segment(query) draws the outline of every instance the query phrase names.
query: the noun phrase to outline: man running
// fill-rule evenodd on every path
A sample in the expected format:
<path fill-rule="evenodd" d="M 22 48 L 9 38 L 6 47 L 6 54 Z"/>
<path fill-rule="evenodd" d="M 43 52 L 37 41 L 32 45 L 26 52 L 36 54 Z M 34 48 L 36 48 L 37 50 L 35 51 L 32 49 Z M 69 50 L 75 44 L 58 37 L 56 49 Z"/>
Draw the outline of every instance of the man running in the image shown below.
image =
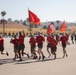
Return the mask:
<path fill-rule="evenodd" d="M 0 51 L 2 55 L 7 54 L 5 55 L 9 56 L 8 52 L 4 52 L 4 40 L 2 36 L 0 34 Z"/>
<path fill-rule="evenodd" d="M 51 42 L 52 38 L 51 34 L 48 33 L 47 40 L 47 51 L 49 55 L 48 58 L 51 56 Z M 49 50 L 50 48 L 50 52 Z"/>
<path fill-rule="evenodd" d="M 42 51 L 44 40 L 45 42 L 45 38 L 39 33 L 41 32 L 38 32 L 38 37 L 37 35 L 36 40 L 38 47 L 39 59 L 40 60 L 41 59 L 41 55 L 42 55 L 42 59 L 43 61 L 45 57 Z"/>
<path fill-rule="evenodd" d="M 32 34 L 29 41 L 30 45 L 31 55 L 33 58 L 34 59 L 38 58 L 37 57 L 36 51 L 37 52 L 35 49 L 36 47 L 36 40 L 34 36 Z"/>
<path fill-rule="evenodd" d="M 26 54 L 29 59 L 29 55 L 28 54 L 24 52 L 25 47 L 24 42 L 25 34 L 23 30 L 22 34 L 20 31 L 19 34 L 19 49 L 18 54 L 19 52 L 20 61 L 22 61 L 21 55 L 22 53 L 22 57 L 25 53 L 25 56 Z"/>
<path fill-rule="evenodd" d="M 19 40 L 15 34 L 13 39 L 12 37 L 10 43 L 14 44 L 14 51 L 15 55 L 13 59 L 13 60 L 17 60 L 15 59 L 18 58 L 18 50 Z"/>
<path fill-rule="evenodd" d="M 58 44 L 56 40 L 52 37 L 50 44 L 51 42 L 51 52 L 54 56 L 54 59 L 56 59 L 56 57 L 57 45 Z"/>
<path fill-rule="evenodd" d="M 63 59 L 65 56 L 68 57 L 66 50 L 67 40 L 67 38 L 64 33 L 63 33 L 60 39 L 61 43 L 62 43 L 63 53 Z"/>

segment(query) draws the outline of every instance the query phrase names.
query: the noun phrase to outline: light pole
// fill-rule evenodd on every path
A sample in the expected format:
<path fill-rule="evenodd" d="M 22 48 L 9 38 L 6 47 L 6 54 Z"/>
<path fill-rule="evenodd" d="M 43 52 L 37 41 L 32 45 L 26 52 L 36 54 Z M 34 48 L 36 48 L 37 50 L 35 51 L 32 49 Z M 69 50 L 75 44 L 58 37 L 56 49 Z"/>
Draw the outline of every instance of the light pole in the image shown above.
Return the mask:
<path fill-rule="evenodd" d="M 5 33 L 5 27 L 6 19 L 5 21 L 4 16 L 7 14 L 5 13 L 7 12 L 3 11 L 2 10 L 1 15 L 3 18 L 1 21 L 1 24 L 3 24 L 3 37 Z"/>

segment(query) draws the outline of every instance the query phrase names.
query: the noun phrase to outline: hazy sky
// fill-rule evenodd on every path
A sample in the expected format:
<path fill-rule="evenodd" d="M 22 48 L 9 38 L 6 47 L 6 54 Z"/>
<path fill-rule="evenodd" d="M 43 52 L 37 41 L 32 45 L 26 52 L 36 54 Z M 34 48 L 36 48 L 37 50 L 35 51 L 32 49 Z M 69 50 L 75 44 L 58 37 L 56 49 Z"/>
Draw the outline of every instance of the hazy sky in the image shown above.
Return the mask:
<path fill-rule="evenodd" d="M 19 19 L 17 20 L 23 19 L 21 20 L 26 20 L 26 19 L 28 16 L 28 8 L 33 12 L 40 18 L 41 22 L 50 21 L 54 21 L 59 20 L 63 21 L 63 20 L 72 22 L 76 22 L 76 0 L 0 0 L 0 13 L 2 11 L 6 11 L 7 15 L 6 13 L 5 19 L 12 18 L 12 20 Z M 0 16 L 0 20 L 2 18 L 1 14 Z"/>

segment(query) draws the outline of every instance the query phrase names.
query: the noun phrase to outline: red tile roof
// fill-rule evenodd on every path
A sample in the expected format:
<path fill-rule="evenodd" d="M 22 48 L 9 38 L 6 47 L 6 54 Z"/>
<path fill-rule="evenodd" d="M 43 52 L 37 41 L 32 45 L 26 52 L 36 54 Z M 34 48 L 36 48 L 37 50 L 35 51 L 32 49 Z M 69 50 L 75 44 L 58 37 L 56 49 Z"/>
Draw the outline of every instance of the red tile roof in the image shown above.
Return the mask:
<path fill-rule="evenodd" d="M 19 23 L 15 23 L 13 22 L 9 23 L 9 22 L 5 24 L 5 27 L 8 28 L 28 28 L 28 27 L 23 25 Z M 0 28 L 4 27 L 3 26 L 3 24 L 0 24 Z"/>

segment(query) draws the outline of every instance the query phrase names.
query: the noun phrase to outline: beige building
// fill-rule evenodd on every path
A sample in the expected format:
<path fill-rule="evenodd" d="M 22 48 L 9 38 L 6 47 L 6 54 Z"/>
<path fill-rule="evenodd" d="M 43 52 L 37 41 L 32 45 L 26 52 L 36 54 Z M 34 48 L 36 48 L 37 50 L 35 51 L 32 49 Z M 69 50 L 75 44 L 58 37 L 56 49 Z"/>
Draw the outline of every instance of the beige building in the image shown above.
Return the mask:
<path fill-rule="evenodd" d="M 23 32 L 28 33 L 28 30 L 29 28 L 21 24 L 12 22 L 12 23 L 9 22 L 5 24 L 5 29 L 4 29 L 6 34 L 11 33 L 11 34 L 14 33 L 18 33 L 20 31 L 25 31 Z M 3 33 L 3 24 L 0 24 L 0 33 Z"/>
<path fill-rule="evenodd" d="M 10 34 L 16 33 L 15 34 L 19 32 L 20 31 L 24 31 L 26 35 L 27 33 L 30 34 L 30 28 L 19 23 L 9 22 L 5 24 L 5 33 L 7 34 L 11 33 Z M 40 32 L 44 34 L 48 33 L 47 32 L 47 30 L 40 28 L 32 28 L 31 31 L 32 35 L 33 34 L 36 32 Z M 0 24 L 0 33 L 3 33 L 3 24 Z"/>

